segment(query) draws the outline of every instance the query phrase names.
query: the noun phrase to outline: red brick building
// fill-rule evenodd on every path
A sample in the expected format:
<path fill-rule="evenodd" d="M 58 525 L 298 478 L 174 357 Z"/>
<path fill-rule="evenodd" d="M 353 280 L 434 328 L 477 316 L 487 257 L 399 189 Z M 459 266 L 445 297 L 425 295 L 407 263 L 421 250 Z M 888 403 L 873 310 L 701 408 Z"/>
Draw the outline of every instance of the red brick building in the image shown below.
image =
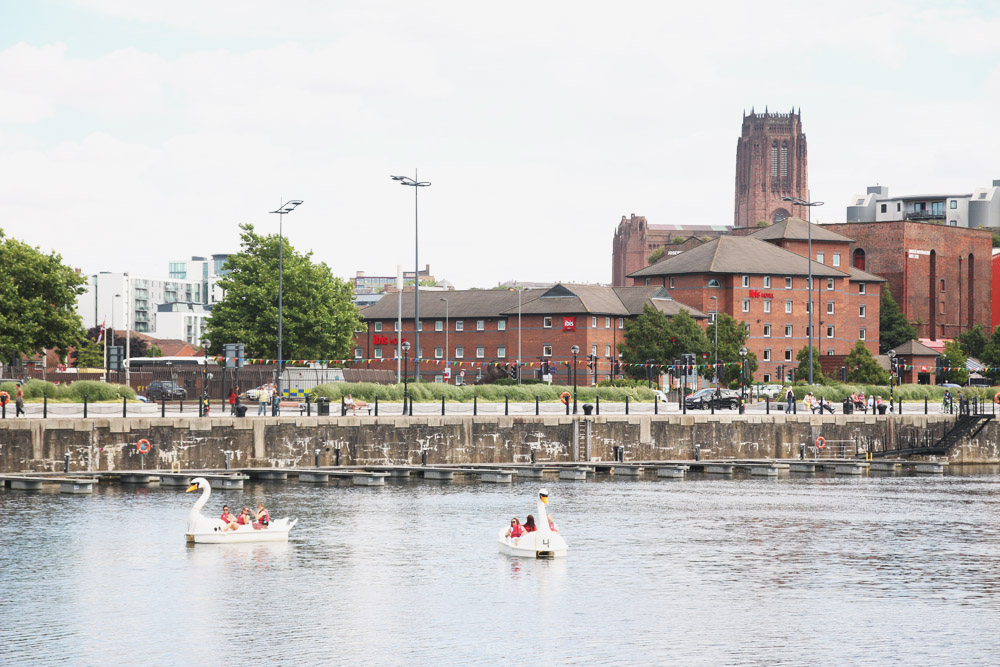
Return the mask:
<path fill-rule="evenodd" d="M 550 288 L 522 290 L 518 306 L 518 292 L 506 290 L 465 290 L 420 293 L 420 341 L 422 350 L 410 349 L 410 359 L 421 357 L 421 373 L 428 380 L 444 378 L 444 368 L 451 366 L 453 379 L 460 370 L 466 370 L 467 383 L 489 364 L 516 364 L 520 345 L 523 377 L 535 376 L 543 359 L 549 362 L 554 382 L 567 382 L 567 363 L 572 361 L 571 346 L 578 345 L 578 374 L 580 384 L 591 384 L 595 376 L 586 366 L 588 354 L 597 356 L 597 381 L 608 379 L 618 358 L 617 345 L 624 340 L 624 321 L 640 315 L 647 304 L 670 316 L 685 308 L 696 318 L 708 318 L 704 313 L 678 303 L 661 287 L 612 287 L 588 285 L 558 284 Z M 355 358 L 371 359 L 373 366 L 395 368 L 396 340 L 415 343 L 412 293 L 402 295 L 402 336 L 397 326 L 399 293 L 393 293 L 361 311 L 364 328 L 355 338 Z"/>
<path fill-rule="evenodd" d="M 769 113 L 757 114 L 752 110 L 750 115 L 744 115 L 740 137 L 737 143 L 735 187 L 735 224 L 736 228 L 756 226 L 759 221 L 778 222 L 790 217 L 789 205 L 781 199 L 787 196 L 808 200 L 807 144 L 801 123 L 801 109 L 798 114 L 793 109 L 789 114 Z"/>
<path fill-rule="evenodd" d="M 937 373 L 936 369 L 939 353 L 917 341 L 909 341 L 893 349 L 900 362 L 900 384 L 936 384 Z"/>
<path fill-rule="evenodd" d="M 932 340 L 951 339 L 980 323 L 989 332 L 992 322 L 992 234 L 989 230 L 947 226 L 919 221 L 847 223 L 822 226 L 828 230 L 835 230 L 853 239 L 850 247 L 851 265 L 881 276 L 887 280 L 893 295 L 907 319 L 917 328 L 919 337 Z"/>
<path fill-rule="evenodd" d="M 636 285 L 666 287 L 675 301 L 707 313 L 724 312 L 745 323 L 749 333 L 747 345 L 757 356 L 764 382 L 780 380 L 779 365 L 786 375 L 797 365 L 796 354 L 808 344 L 808 276 L 810 269 L 808 254 L 809 224 L 797 218 L 790 218 L 747 236 L 724 236 L 679 255 L 667 258 L 629 275 Z M 879 303 L 882 278 L 850 266 L 848 261 L 851 239 L 813 224 L 812 233 L 813 259 L 811 269 L 814 281 L 813 301 L 815 305 L 813 345 L 821 355 L 847 355 L 858 340 L 862 340 L 873 354 L 878 354 Z"/>
<path fill-rule="evenodd" d="M 649 224 L 644 216 L 631 215 L 628 219 L 623 216 L 616 230 L 613 242 L 613 265 L 612 286 L 627 286 L 630 282 L 627 277 L 631 273 L 647 266 L 649 255 L 658 248 L 665 247 L 665 257 L 677 254 L 708 241 L 720 235 L 730 233 L 731 228 L 724 225 L 711 226 L 663 224 Z"/>

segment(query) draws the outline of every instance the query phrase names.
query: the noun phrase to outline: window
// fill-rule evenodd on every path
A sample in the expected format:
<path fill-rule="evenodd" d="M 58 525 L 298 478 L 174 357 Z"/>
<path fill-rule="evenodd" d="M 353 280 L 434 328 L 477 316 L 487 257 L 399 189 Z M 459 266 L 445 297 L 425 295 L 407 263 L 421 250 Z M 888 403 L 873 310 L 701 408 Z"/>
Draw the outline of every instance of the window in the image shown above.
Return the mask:
<path fill-rule="evenodd" d="M 949 205 L 950 209 L 954 210 L 957 209 L 957 200 L 952 199 L 954 200 L 950 200 Z M 986 193 L 981 193 L 981 198 L 983 198 L 982 195 Z"/>
<path fill-rule="evenodd" d="M 596 316 L 592 316 L 592 319 L 591 328 L 597 328 L 597 318 Z"/>
<path fill-rule="evenodd" d="M 462 346 L 457 346 L 455 349 L 455 358 L 463 358 L 464 356 L 464 347 Z"/>
<path fill-rule="evenodd" d="M 747 313 L 751 312 L 750 311 L 750 299 L 747 298 L 742 300 L 742 312 Z"/>
<path fill-rule="evenodd" d="M 505 331 L 506 329 L 506 319 L 498 319 L 497 322 L 497 330 L 500 331 Z"/>
<path fill-rule="evenodd" d="M 596 356 L 597 354 L 597 344 L 593 344 L 591 350 L 591 355 Z"/>
<path fill-rule="evenodd" d="M 785 313 L 789 313 L 788 314 L 792 313 L 792 300 L 786 300 L 785 305 Z"/>
<path fill-rule="evenodd" d="M 769 299 L 765 299 L 764 302 L 764 313 L 770 313 L 771 311 L 771 300 Z"/>
<path fill-rule="evenodd" d="M 781 177 L 785 179 L 788 175 L 788 148 L 787 141 L 783 141 L 781 147 L 781 162 L 780 166 L 781 172 Z"/>
<path fill-rule="evenodd" d="M 866 340 L 866 329 L 864 328 L 860 328 L 859 333 L 859 340 Z"/>
<path fill-rule="evenodd" d="M 605 317 L 605 329 L 610 329 L 611 327 L 611 318 L 609 317 Z"/>
<path fill-rule="evenodd" d="M 552 328 L 552 317 L 544 317 L 543 320 L 543 328 Z"/>
<path fill-rule="evenodd" d="M 763 279 L 765 288 L 771 288 L 771 277 L 766 275 Z"/>
<path fill-rule="evenodd" d="M 806 311 L 807 313 L 811 313 L 812 311 L 811 305 L 811 301 L 807 301 L 806 304 Z"/>
<path fill-rule="evenodd" d="M 437 320 L 435 322 L 434 329 L 436 332 L 440 332 L 444 330 L 444 325 L 443 321 Z"/>
<path fill-rule="evenodd" d="M 828 348 L 827 351 L 827 356 L 834 356 L 835 354 L 835 350 L 832 348 Z"/>
<path fill-rule="evenodd" d="M 552 346 L 550 345 L 543 345 L 543 350 L 542 352 L 543 356 L 547 357 L 551 357 L 552 355 Z"/>
<path fill-rule="evenodd" d="M 770 348 L 765 348 L 763 352 L 763 360 L 766 361 L 770 361 L 771 359 L 771 352 Z"/>
<path fill-rule="evenodd" d="M 859 318 L 865 318 L 866 316 L 866 306 L 864 305 L 860 305 L 859 308 Z"/>
<path fill-rule="evenodd" d="M 790 277 L 785 277 L 785 289 L 792 289 L 792 278 Z"/>
<path fill-rule="evenodd" d="M 479 331 L 484 331 L 485 329 L 485 320 L 477 320 L 476 326 L 476 330 Z"/>
<path fill-rule="evenodd" d="M 610 357 L 611 355 L 611 345 L 606 345 L 605 348 L 605 356 Z"/>
<path fill-rule="evenodd" d="M 379 359 L 381 359 L 383 355 L 381 347 L 376 347 L 374 350 L 374 358 Z"/>
<path fill-rule="evenodd" d="M 828 301 L 827 304 L 827 309 L 826 313 L 831 315 L 835 313 L 835 306 L 833 301 Z"/>
<path fill-rule="evenodd" d="M 787 361 L 791 361 L 792 359 L 792 351 L 789 347 L 785 349 L 784 360 Z"/>
<path fill-rule="evenodd" d="M 617 323 L 617 328 L 619 329 L 623 329 L 624 323 L 624 318 L 618 318 Z"/>
<path fill-rule="evenodd" d="M 835 279 L 831 278 L 827 278 L 827 290 L 834 290 L 835 288 Z"/>
<path fill-rule="evenodd" d="M 374 324 L 374 331 L 377 332 L 382 332 L 382 322 L 378 321 L 377 320 Z"/>
<path fill-rule="evenodd" d="M 483 346 L 477 346 L 476 349 L 476 358 L 484 358 L 485 356 L 485 347 Z"/>
<path fill-rule="evenodd" d="M 458 332 L 464 331 L 464 321 L 462 320 L 456 320 L 455 323 L 455 331 Z"/>
<path fill-rule="evenodd" d="M 834 338 L 834 334 L 835 330 L 834 326 L 827 326 L 826 333 L 826 337 L 829 338 Z"/>
<path fill-rule="evenodd" d="M 675 287 L 674 279 L 675 278 L 671 277 L 669 279 L 669 286 L 671 289 Z"/>
<path fill-rule="evenodd" d="M 944 278 L 940 279 L 940 291 L 945 293 L 946 289 L 946 282 Z"/>
<path fill-rule="evenodd" d="M 394 329 L 395 333 L 400 331 L 400 324 L 398 320 L 393 322 Z"/>
<path fill-rule="evenodd" d="M 646 278 L 645 281 L 645 285 L 648 286 L 650 285 L 650 278 Z"/>
<path fill-rule="evenodd" d="M 741 279 L 742 279 L 742 287 L 749 287 L 750 285 L 750 279 L 748 275 L 743 275 Z"/>
<path fill-rule="evenodd" d="M 887 211 L 887 204 L 884 204 L 884 203 L 880 205 L 880 212 L 882 213 L 886 213 Z"/>
<path fill-rule="evenodd" d="M 358 359 L 362 358 L 362 348 L 357 346 L 354 350 L 354 356 L 357 360 Z"/>
<path fill-rule="evenodd" d="M 940 302 L 940 307 L 939 312 L 941 315 L 945 315 L 946 313 L 945 301 L 943 300 L 941 301 Z"/>
<path fill-rule="evenodd" d="M 506 350 L 505 346 L 498 346 L 497 351 L 497 357 L 500 358 L 505 358 L 506 356 Z"/>
<path fill-rule="evenodd" d="M 439 346 L 437 346 L 436 345 L 434 354 L 436 359 L 439 359 L 443 357 L 443 347 Z"/>
<path fill-rule="evenodd" d="M 771 147 L 771 174 L 772 178 L 776 178 L 779 172 L 778 149 L 776 140 Z"/>
<path fill-rule="evenodd" d="M 806 333 L 805 335 L 807 338 L 811 336 L 812 334 L 811 328 L 810 326 L 806 326 Z"/>
<path fill-rule="evenodd" d="M 841 257 L 840 253 L 833 253 L 833 266 L 838 268 L 841 264 Z"/>
<path fill-rule="evenodd" d="M 823 252 L 817 252 L 816 259 L 817 263 L 825 263 L 825 253 Z"/>
<path fill-rule="evenodd" d="M 419 321 L 417 324 L 416 330 L 422 332 L 423 321 Z"/>
<path fill-rule="evenodd" d="M 859 283 L 859 294 L 866 294 L 866 284 L 862 282 L 863 283 Z"/>
<path fill-rule="evenodd" d="M 771 337 L 771 326 L 770 324 L 766 324 L 763 328 L 763 332 L 764 337 Z"/>
<path fill-rule="evenodd" d="M 793 328 L 791 324 L 786 324 L 785 327 L 785 337 L 792 337 L 792 334 Z"/>
<path fill-rule="evenodd" d="M 713 288 L 717 288 L 721 287 L 721 284 L 719 280 L 713 278 L 708 281 L 708 287 Z"/>

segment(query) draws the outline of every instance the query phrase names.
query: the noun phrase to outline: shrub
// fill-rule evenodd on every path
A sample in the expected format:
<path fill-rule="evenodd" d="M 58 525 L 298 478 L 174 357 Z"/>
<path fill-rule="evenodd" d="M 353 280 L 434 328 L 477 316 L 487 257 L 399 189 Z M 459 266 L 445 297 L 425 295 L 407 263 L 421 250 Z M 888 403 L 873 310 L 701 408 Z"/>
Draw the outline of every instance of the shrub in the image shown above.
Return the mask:
<path fill-rule="evenodd" d="M 88 397 L 88 401 L 120 400 L 123 396 L 131 400 L 135 400 L 135 391 L 124 385 L 112 384 L 96 381 L 82 381 L 58 385 L 33 378 L 22 385 L 26 400 L 42 400 L 44 395 L 53 401 L 82 402 L 84 394 Z M 16 390 L 16 382 L 6 382 L 0 385 L 0 390 L 7 391 L 13 398 Z"/>
<path fill-rule="evenodd" d="M 409 383 L 409 391 L 416 402 L 440 401 L 442 395 L 449 402 L 472 402 L 474 397 L 487 402 L 502 402 L 506 397 L 515 402 L 534 402 L 536 398 L 544 402 L 557 402 L 564 391 L 572 392 L 571 386 L 541 384 L 502 385 L 498 384 L 457 386 L 440 383 Z M 384 385 L 369 383 L 332 383 L 318 386 L 310 392 L 312 399 L 322 396 L 337 402 L 348 393 L 367 402 L 374 402 L 376 394 L 381 401 L 398 402 L 402 400 L 404 388 L 402 384 Z M 653 401 L 655 392 L 644 387 L 577 387 L 578 402 L 593 401 L 598 395 L 604 401 L 624 402 L 626 395 L 632 401 Z"/>

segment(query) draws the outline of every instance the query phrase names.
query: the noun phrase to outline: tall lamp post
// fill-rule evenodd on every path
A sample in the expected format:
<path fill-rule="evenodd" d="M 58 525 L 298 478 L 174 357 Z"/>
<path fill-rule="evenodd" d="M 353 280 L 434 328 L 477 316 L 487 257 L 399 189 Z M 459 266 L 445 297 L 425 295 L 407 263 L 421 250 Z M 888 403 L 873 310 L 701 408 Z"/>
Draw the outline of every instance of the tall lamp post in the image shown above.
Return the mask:
<path fill-rule="evenodd" d="M 811 386 L 813 382 L 813 327 L 812 323 L 813 313 L 813 289 L 812 266 L 813 259 L 811 241 L 811 208 L 817 206 L 822 206 L 825 202 L 810 202 L 798 197 L 783 197 L 782 200 L 799 206 L 803 206 L 807 207 L 808 253 L 808 344 L 808 381 Z"/>
<path fill-rule="evenodd" d="M 280 402 L 281 390 L 281 383 L 283 367 L 282 331 L 283 309 L 283 217 L 303 203 L 302 200 L 290 200 L 283 204 L 276 210 L 269 213 L 279 215 L 279 271 L 278 318 L 278 343 L 277 347 L 278 365 L 278 370 L 276 383 L 277 395 Z"/>
<path fill-rule="evenodd" d="M 447 298 L 441 296 L 440 301 L 444 302 L 446 307 L 446 311 L 445 334 L 446 334 L 445 357 L 446 369 L 449 369 L 445 379 L 450 379 L 449 352 L 449 302 Z"/>
<path fill-rule="evenodd" d="M 742 415 L 745 411 L 746 395 L 746 370 L 748 349 L 744 346 L 739 349 L 739 353 L 741 358 L 740 376 L 741 398 L 739 411 Z"/>
<path fill-rule="evenodd" d="M 391 175 L 391 178 L 402 185 L 413 187 L 415 196 L 415 249 L 414 300 L 415 353 L 415 383 L 420 381 L 420 329 L 419 306 L 419 283 L 420 279 L 419 260 L 419 237 L 418 214 L 418 192 L 421 187 L 428 187 L 432 183 L 419 181 L 417 170 L 413 179 L 408 177 Z"/>
<path fill-rule="evenodd" d="M 709 297 L 709 299 L 714 301 L 713 308 L 714 318 L 713 316 L 714 332 L 714 364 L 713 379 L 718 390 L 720 384 L 718 358 L 718 319 L 719 315 L 718 310 L 718 297 L 714 295 Z"/>
<path fill-rule="evenodd" d="M 204 353 L 203 378 L 203 394 L 201 400 L 202 407 L 200 413 L 204 416 L 208 417 L 209 405 L 208 380 L 209 382 L 208 366 L 209 348 L 212 342 L 206 338 L 202 340 L 202 345 Z"/>
<path fill-rule="evenodd" d="M 404 368 L 403 375 L 404 389 L 403 412 L 404 417 L 407 412 L 408 388 L 408 353 L 410 349 L 410 345 L 409 341 L 404 341 L 402 344 L 402 348 L 404 356 Z"/>
<path fill-rule="evenodd" d="M 580 350 L 579 346 L 574 344 L 571 348 L 571 352 L 573 356 L 573 414 L 577 414 L 577 356 Z"/>

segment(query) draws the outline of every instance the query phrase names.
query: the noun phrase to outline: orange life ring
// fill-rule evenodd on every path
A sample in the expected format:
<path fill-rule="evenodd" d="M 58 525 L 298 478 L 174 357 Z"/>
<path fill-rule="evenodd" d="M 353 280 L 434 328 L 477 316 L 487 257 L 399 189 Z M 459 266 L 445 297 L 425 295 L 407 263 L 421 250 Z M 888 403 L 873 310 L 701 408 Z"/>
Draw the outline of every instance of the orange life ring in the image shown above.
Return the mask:
<path fill-rule="evenodd" d="M 145 439 L 140 439 L 137 443 L 137 450 L 142 454 L 149 453 L 151 446 L 149 441 Z"/>
<path fill-rule="evenodd" d="M 1000 393 L 998 393 L 994 395 L 994 402 L 1000 404 Z"/>
<path fill-rule="evenodd" d="M 10 394 L 5 391 L 0 391 L 0 403 L 6 404 L 5 403 L 9 402 L 10 398 Z"/>
<path fill-rule="evenodd" d="M 561 394 L 560 399 L 563 404 L 568 405 L 571 395 L 569 392 L 564 392 Z"/>
<path fill-rule="evenodd" d="M 823 449 L 825 446 L 825 439 L 821 436 L 816 438 L 816 447 L 819 449 Z"/>

